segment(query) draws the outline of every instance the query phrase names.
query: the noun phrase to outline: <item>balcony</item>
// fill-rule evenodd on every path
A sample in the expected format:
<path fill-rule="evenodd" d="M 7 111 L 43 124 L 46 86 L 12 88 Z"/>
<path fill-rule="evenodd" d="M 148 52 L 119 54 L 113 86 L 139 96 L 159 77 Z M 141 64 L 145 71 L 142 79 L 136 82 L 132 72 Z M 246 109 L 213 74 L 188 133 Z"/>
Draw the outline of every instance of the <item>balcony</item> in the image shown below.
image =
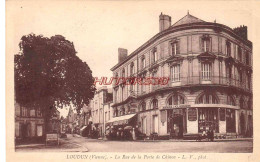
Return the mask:
<path fill-rule="evenodd" d="M 165 85 L 152 85 L 152 91 L 155 91 L 159 89 L 173 87 L 187 86 L 198 85 L 215 85 L 230 86 L 242 89 L 243 90 L 249 92 L 251 92 L 251 90 L 246 83 L 233 78 L 229 78 L 225 77 L 215 76 L 205 79 L 199 76 L 194 76 L 192 77 L 186 77 L 180 78 L 180 81 L 178 82 L 174 82 L 171 80 Z"/>

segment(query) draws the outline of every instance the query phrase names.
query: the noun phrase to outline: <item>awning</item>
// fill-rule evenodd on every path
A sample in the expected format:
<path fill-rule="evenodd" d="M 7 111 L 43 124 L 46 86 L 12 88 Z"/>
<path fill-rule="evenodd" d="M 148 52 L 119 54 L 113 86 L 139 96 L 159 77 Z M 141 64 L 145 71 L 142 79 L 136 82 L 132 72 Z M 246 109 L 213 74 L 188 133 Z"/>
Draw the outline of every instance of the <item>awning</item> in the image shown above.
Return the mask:
<path fill-rule="evenodd" d="M 115 125 L 128 124 L 128 121 L 136 115 L 137 114 L 128 114 L 130 115 L 125 115 L 113 118 L 108 121 L 107 124 L 112 124 L 112 122 L 114 126 Z"/>
<path fill-rule="evenodd" d="M 82 131 L 88 127 L 86 126 L 84 126 L 79 130 Z"/>

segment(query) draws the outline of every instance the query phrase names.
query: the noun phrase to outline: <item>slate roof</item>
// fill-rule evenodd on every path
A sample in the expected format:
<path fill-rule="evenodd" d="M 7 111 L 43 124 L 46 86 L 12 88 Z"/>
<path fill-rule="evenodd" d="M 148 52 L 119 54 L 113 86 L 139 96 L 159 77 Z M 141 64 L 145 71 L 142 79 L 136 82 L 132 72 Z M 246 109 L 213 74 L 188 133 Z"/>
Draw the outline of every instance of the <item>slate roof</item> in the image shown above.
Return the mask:
<path fill-rule="evenodd" d="M 179 25 L 194 23 L 201 22 L 206 22 L 196 17 L 191 15 L 188 13 L 188 14 L 179 20 L 174 24 L 170 27 L 180 26 Z"/>

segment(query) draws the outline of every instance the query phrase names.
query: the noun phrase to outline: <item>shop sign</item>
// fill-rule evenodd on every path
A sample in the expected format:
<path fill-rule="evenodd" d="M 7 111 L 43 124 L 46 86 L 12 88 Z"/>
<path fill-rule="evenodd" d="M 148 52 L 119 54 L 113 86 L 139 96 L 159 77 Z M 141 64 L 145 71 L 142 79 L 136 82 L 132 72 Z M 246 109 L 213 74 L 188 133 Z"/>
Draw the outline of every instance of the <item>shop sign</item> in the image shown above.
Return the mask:
<path fill-rule="evenodd" d="M 188 120 L 191 121 L 196 121 L 197 119 L 197 109 L 195 108 L 189 108 L 188 111 Z"/>
<path fill-rule="evenodd" d="M 190 105 L 172 105 L 170 106 L 166 106 L 162 108 L 164 109 L 168 109 L 181 108 L 188 108 L 192 106 Z"/>

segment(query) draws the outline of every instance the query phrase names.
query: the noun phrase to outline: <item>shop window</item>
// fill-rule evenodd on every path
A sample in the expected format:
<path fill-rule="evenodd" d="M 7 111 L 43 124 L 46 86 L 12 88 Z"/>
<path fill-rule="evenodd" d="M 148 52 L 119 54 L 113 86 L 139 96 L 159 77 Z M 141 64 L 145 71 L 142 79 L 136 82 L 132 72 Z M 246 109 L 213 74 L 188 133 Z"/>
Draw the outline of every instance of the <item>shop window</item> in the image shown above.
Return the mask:
<path fill-rule="evenodd" d="M 176 95 L 172 95 L 170 98 L 169 96 L 168 103 L 169 106 L 176 105 L 180 105 L 185 103 L 185 101 L 184 97 L 178 94 L 174 94 Z"/>
<path fill-rule="evenodd" d="M 158 109 L 158 100 L 157 99 L 153 99 L 151 105 L 153 110 L 154 109 Z"/>
<path fill-rule="evenodd" d="M 236 131 L 236 127 L 235 114 L 235 110 L 231 109 L 226 109 L 226 129 L 228 133 L 235 133 Z"/>
<path fill-rule="evenodd" d="M 227 98 L 227 103 L 228 105 L 232 105 L 235 106 L 235 102 L 232 96 L 230 95 L 228 95 Z"/>
<path fill-rule="evenodd" d="M 179 82 L 180 80 L 180 65 L 178 64 L 176 65 L 175 65 L 170 68 L 171 80 L 173 82 Z"/>
<path fill-rule="evenodd" d="M 202 80 L 211 80 L 211 72 L 212 68 L 211 63 L 202 63 L 201 66 Z"/>
<path fill-rule="evenodd" d="M 218 104 L 218 101 L 215 95 L 214 94 L 210 94 L 206 93 L 202 95 L 197 99 L 196 104 Z"/>
<path fill-rule="evenodd" d="M 211 129 L 213 129 L 217 134 L 219 130 L 218 127 L 219 129 L 218 122 L 218 109 L 216 108 L 199 108 L 198 111 L 198 120 L 199 128 L 199 132 L 207 131 Z"/>

